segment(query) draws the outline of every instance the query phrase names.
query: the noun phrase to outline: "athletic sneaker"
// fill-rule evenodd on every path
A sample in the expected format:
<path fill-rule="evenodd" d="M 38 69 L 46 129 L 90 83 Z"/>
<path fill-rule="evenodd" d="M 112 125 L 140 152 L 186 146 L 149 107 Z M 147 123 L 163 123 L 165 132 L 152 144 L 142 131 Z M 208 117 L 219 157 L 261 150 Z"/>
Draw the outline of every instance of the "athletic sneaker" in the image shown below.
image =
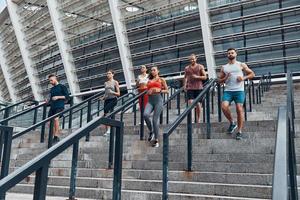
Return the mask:
<path fill-rule="evenodd" d="M 60 141 L 59 137 L 55 136 L 54 137 L 52 143 L 55 144 Z"/>
<path fill-rule="evenodd" d="M 236 140 L 241 140 L 243 138 L 242 133 L 238 132 L 236 135 Z"/>
<path fill-rule="evenodd" d="M 154 134 L 151 132 L 150 132 L 147 140 L 150 142 L 154 140 Z"/>
<path fill-rule="evenodd" d="M 157 140 L 153 142 L 152 147 L 157 148 L 159 147 L 159 144 Z"/>
<path fill-rule="evenodd" d="M 234 123 L 231 123 L 228 129 L 227 128 L 227 133 L 232 134 L 235 130 L 237 127 L 238 126 Z"/>

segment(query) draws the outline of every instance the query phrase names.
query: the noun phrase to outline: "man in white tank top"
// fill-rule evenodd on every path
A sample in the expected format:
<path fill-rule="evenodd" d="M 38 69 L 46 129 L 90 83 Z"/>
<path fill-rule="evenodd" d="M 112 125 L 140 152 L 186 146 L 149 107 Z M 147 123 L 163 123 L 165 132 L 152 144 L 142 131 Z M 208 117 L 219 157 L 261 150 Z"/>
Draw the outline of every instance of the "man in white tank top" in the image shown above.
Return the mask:
<path fill-rule="evenodd" d="M 244 122 L 244 112 L 243 105 L 245 100 L 244 85 L 244 81 L 248 79 L 252 79 L 255 75 L 253 71 L 244 63 L 239 62 L 236 60 L 237 54 L 236 50 L 233 48 L 229 48 L 227 51 L 228 63 L 222 67 L 219 79 L 219 83 L 225 84 L 225 87 L 222 102 L 222 109 L 225 116 L 229 121 L 230 125 L 228 129 L 228 133 L 230 134 L 234 133 L 235 129 L 237 129 L 236 139 L 241 141 L 242 137 L 242 130 Z M 230 105 L 233 100 L 236 104 L 237 118 L 237 126 L 232 117 L 230 109 Z M 245 72 L 245 77 L 244 75 Z"/>

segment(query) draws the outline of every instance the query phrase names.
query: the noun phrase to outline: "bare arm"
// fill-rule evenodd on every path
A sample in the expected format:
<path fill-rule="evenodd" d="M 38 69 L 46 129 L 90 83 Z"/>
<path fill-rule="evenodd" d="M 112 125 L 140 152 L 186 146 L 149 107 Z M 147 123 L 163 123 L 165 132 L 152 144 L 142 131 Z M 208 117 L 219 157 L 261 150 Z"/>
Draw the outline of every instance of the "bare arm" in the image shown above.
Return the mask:
<path fill-rule="evenodd" d="M 250 79 L 250 80 L 254 78 L 255 77 L 255 73 L 246 65 L 248 64 L 242 63 L 241 66 L 242 66 L 242 70 L 246 73 L 246 77 L 245 75 L 243 79 L 245 80 Z"/>
<path fill-rule="evenodd" d="M 226 83 L 225 82 L 228 78 L 230 74 L 228 74 L 226 75 L 223 69 L 223 68 L 222 66 L 220 73 L 219 80 L 218 80 L 220 84 Z"/>
<path fill-rule="evenodd" d="M 120 96 L 120 91 L 119 84 L 116 80 L 116 92 L 113 93 L 117 96 Z"/>
<path fill-rule="evenodd" d="M 165 79 L 161 78 L 163 89 L 162 87 L 161 93 L 168 93 L 169 91 L 168 92 L 168 87 L 166 82 Z"/>
<path fill-rule="evenodd" d="M 205 66 L 201 65 L 200 70 L 200 74 L 203 74 L 199 76 L 197 75 L 193 75 L 193 78 L 197 80 L 206 80 L 207 78 L 206 73 L 204 69 L 204 67 Z"/>

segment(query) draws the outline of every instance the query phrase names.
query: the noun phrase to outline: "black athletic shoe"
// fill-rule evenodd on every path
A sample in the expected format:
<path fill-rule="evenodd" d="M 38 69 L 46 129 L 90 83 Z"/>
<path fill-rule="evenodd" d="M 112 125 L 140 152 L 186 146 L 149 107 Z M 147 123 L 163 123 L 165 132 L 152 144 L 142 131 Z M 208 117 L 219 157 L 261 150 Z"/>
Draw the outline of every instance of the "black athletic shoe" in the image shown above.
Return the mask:
<path fill-rule="evenodd" d="M 55 136 L 54 137 L 52 143 L 54 144 L 60 141 L 59 137 Z"/>
<path fill-rule="evenodd" d="M 157 148 L 159 147 L 159 144 L 157 140 L 156 140 L 152 143 L 152 147 Z"/>
<path fill-rule="evenodd" d="M 239 140 L 243 139 L 242 133 L 238 132 L 236 135 L 236 140 Z"/>
<path fill-rule="evenodd" d="M 227 133 L 230 134 L 232 134 L 235 130 L 237 127 L 238 126 L 234 123 L 231 123 L 228 129 L 227 128 Z"/>
<path fill-rule="evenodd" d="M 150 132 L 147 140 L 150 142 L 154 140 L 154 134 L 151 132 Z"/>

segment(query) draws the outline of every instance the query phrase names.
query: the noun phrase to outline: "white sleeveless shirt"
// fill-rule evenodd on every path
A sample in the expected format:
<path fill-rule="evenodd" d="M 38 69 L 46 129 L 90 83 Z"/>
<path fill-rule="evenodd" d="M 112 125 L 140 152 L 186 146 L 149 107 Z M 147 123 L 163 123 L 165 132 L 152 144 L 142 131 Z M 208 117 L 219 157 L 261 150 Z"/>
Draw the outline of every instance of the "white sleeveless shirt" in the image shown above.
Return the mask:
<path fill-rule="evenodd" d="M 144 77 L 141 75 L 138 76 L 139 85 L 140 84 L 147 84 L 149 80 L 149 79 L 148 75 L 149 76 L 147 73 L 145 77 Z"/>
<path fill-rule="evenodd" d="M 244 91 L 244 81 L 238 82 L 237 79 L 238 76 L 244 77 L 244 75 L 241 66 L 241 62 L 236 61 L 234 64 L 228 64 L 223 66 L 223 71 L 225 74 L 229 73 L 231 74 L 228 78 L 225 83 L 225 91 Z"/>

